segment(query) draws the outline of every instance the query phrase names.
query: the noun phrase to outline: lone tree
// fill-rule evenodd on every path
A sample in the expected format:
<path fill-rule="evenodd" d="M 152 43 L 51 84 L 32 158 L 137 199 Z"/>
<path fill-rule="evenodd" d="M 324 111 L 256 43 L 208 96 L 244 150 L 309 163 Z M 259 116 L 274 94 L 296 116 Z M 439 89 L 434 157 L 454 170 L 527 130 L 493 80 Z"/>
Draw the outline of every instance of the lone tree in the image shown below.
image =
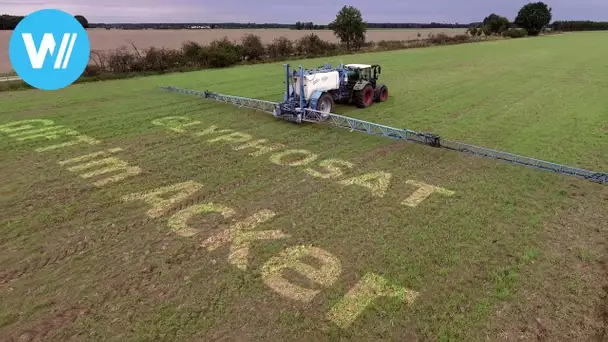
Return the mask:
<path fill-rule="evenodd" d="M 505 17 L 493 13 L 485 18 L 483 22 L 483 26 L 487 26 L 492 34 L 501 34 L 508 28 L 509 24 L 509 20 Z"/>
<path fill-rule="evenodd" d="M 81 15 L 75 15 L 74 18 L 79 21 L 83 28 L 88 28 L 89 26 L 88 20 L 83 16 Z"/>
<path fill-rule="evenodd" d="M 552 9 L 542 2 L 536 2 L 527 4 L 521 8 L 515 20 L 515 24 L 525 29 L 530 36 L 537 36 L 544 28 L 548 26 L 552 18 Z"/>
<path fill-rule="evenodd" d="M 367 29 L 367 25 L 363 20 L 361 11 L 352 6 L 344 6 L 336 16 L 335 20 L 330 25 L 335 35 L 339 37 L 342 43 L 346 44 L 347 50 L 350 50 L 351 46 L 358 48 L 364 44 L 365 40 L 365 34 Z"/>
<path fill-rule="evenodd" d="M 479 31 L 478 35 L 481 35 L 482 32 L 484 36 L 486 36 L 485 37 L 487 41 L 488 37 L 492 35 L 492 32 L 489 26 L 482 26 L 481 30 Z"/>

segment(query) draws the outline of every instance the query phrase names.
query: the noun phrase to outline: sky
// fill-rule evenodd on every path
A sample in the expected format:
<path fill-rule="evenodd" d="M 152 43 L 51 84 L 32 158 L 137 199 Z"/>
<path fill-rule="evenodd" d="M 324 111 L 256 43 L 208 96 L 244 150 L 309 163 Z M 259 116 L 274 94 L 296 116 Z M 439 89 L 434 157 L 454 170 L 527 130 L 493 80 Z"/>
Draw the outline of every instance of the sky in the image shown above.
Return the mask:
<path fill-rule="evenodd" d="M 221 22 L 290 23 L 298 21 L 312 22 L 316 24 L 326 24 L 332 21 L 339 10 L 345 5 L 351 5 L 360 9 L 366 22 L 422 22 L 467 23 L 480 21 L 492 12 L 513 20 L 521 7 L 530 1 L 526 0 L 412 0 L 405 1 L 395 0 L 374 1 L 364 0 L 351 0 L 347 2 L 324 0 L 291 1 L 287 0 L 45 0 L 0 0 L 0 14 L 24 15 L 43 8 L 54 8 L 63 10 L 74 15 L 84 15 L 89 22 L 98 23 L 143 22 L 204 22 L 208 23 Z M 553 20 L 585 20 L 608 21 L 608 0 L 544 0 L 553 10 Z"/>

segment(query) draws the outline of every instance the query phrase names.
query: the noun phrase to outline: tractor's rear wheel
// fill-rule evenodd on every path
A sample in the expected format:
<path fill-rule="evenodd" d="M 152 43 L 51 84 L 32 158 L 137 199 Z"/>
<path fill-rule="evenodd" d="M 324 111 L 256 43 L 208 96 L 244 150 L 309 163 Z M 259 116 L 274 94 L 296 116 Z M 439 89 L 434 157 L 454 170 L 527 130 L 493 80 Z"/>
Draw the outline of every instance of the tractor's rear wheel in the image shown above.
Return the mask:
<path fill-rule="evenodd" d="M 383 102 L 387 100 L 388 98 L 388 88 L 383 84 L 379 84 L 377 85 L 376 86 L 376 101 L 379 102 Z"/>
<path fill-rule="evenodd" d="M 370 106 L 373 102 L 374 100 L 374 91 L 373 87 L 369 84 L 368 84 L 361 90 L 356 92 L 355 95 L 355 102 L 358 108 L 366 108 Z"/>
<path fill-rule="evenodd" d="M 329 118 L 329 114 L 332 112 L 334 104 L 333 98 L 329 93 L 325 93 L 318 99 L 317 103 L 317 107 L 314 109 L 322 113 L 319 115 L 321 121 L 325 121 Z"/>

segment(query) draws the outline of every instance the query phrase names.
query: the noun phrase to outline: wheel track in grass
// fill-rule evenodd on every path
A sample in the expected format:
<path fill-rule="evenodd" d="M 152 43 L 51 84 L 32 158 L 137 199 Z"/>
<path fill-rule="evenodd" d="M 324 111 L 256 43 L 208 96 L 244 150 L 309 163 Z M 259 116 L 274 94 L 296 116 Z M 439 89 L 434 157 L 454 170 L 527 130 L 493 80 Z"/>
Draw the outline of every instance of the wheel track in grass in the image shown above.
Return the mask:
<path fill-rule="evenodd" d="M 89 248 L 90 243 L 80 243 L 80 242 L 75 245 L 68 248 L 51 253 L 47 253 L 43 252 L 42 255 L 32 260 L 21 263 L 15 267 L 6 271 L 0 273 L 0 283 L 7 283 L 23 276 L 27 274 L 35 272 L 53 264 L 60 263 L 71 256 L 84 251 Z"/>
<path fill-rule="evenodd" d="M 115 223 L 104 224 L 102 228 L 97 227 L 97 231 L 103 230 L 104 234 L 98 234 L 92 237 L 86 236 L 77 238 L 73 240 L 68 240 L 65 244 L 69 247 L 58 250 L 48 250 L 43 252 L 32 260 L 22 262 L 4 272 L 0 272 L 0 284 L 7 283 L 50 266 L 61 264 L 74 257 L 90 250 L 96 246 L 117 238 L 127 231 L 131 231 L 137 226 L 145 226 L 154 220 L 145 216 L 141 219 L 137 219 L 138 224 L 113 224 Z M 214 197 L 223 195 L 237 188 L 251 184 L 256 178 L 246 176 L 236 181 L 222 186 L 216 189 L 202 190 L 200 194 L 195 197 L 191 197 L 166 213 L 169 216 L 176 212 L 196 203 L 200 203 Z M 236 158 L 224 164 L 223 167 L 230 168 L 238 167 L 243 159 Z M 356 161 L 361 166 L 370 162 L 372 158 L 365 158 Z M 289 175 L 290 169 L 287 168 L 274 175 Z M 400 148 L 404 144 L 396 144 L 388 148 L 389 150 L 393 147 Z M 276 124 L 272 121 L 263 124 L 262 126 Z M 196 145 L 196 140 L 191 142 Z M 174 103 L 167 105 L 165 106 L 170 106 Z"/>
<path fill-rule="evenodd" d="M 117 225 L 113 223 L 106 225 L 114 229 L 108 230 L 104 226 L 105 233 L 92 238 L 85 236 L 80 238 L 75 241 L 69 241 L 66 243 L 70 247 L 55 251 L 44 252 L 38 257 L 33 260 L 24 262 L 19 264 L 15 267 L 0 273 L 0 284 L 11 282 L 25 275 L 33 273 L 52 265 L 60 264 L 73 257 L 87 252 L 95 246 L 117 238 L 127 231 L 131 231 L 136 226 L 144 226 L 156 220 L 144 215 L 141 220 L 137 220 L 136 223 L 128 224 L 121 224 Z M 198 196 L 189 198 L 167 212 L 164 216 L 169 216 L 176 212 L 181 210 L 196 203 L 200 203 L 214 197 L 223 195 L 237 188 L 250 185 L 256 178 L 246 176 L 236 181 L 222 186 L 216 189 L 203 190 Z M 240 160 L 236 159 L 226 165 L 226 167 L 237 167 Z M 285 169 L 281 174 L 289 174 L 289 169 Z"/>
<path fill-rule="evenodd" d="M 157 281 L 162 275 L 161 268 L 153 263 L 146 264 L 132 275 L 125 279 L 118 276 L 109 279 L 117 279 L 113 286 L 105 286 L 103 292 L 92 301 L 87 300 L 85 305 L 80 302 L 66 303 L 67 307 L 59 310 L 59 312 L 46 315 L 31 323 L 22 330 L 14 332 L 13 336 L 27 336 L 29 340 L 44 339 L 55 336 L 63 329 L 69 328 L 82 312 L 93 312 L 104 309 L 106 305 L 112 306 L 116 304 L 118 298 L 131 295 L 148 298 L 156 295 L 163 299 L 172 297 L 181 288 L 169 284 L 165 286 Z M 185 243 L 178 249 L 167 251 L 166 261 L 170 264 L 172 269 L 179 269 L 180 265 L 190 263 L 197 258 L 196 252 L 202 248 L 193 240 Z M 81 254 L 97 243 L 116 237 L 128 230 L 129 226 L 116 229 L 119 234 L 82 244 L 82 248 L 67 249 L 47 258 L 40 258 L 42 267 L 37 270 L 52 265 L 51 261 L 59 262 L 67 259 L 79 250 Z M 252 182 L 250 178 L 245 178 L 213 191 L 207 192 L 196 197 L 188 200 L 164 215 L 166 217 L 177 211 L 197 202 L 228 193 L 234 189 Z M 293 206 L 294 202 L 304 201 L 319 191 L 331 186 L 331 183 L 318 182 L 314 186 L 306 187 L 300 194 L 286 201 L 278 201 L 271 207 L 276 211 Z M 141 217 L 145 223 L 157 220 L 147 217 Z M 35 271 L 31 267 L 28 271 L 22 272 L 20 276 Z M 267 195 L 275 192 L 273 189 L 263 192 Z M 281 189 L 284 193 L 289 191 L 289 186 Z M 250 212 L 246 210 L 239 214 L 246 216 Z M 220 267 L 231 267 L 227 263 L 226 265 Z"/>
<path fill-rule="evenodd" d="M 601 299 L 601 302 L 599 306 L 599 315 L 600 319 L 603 323 L 603 327 L 600 328 L 597 334 L 598 341 L 608 341 L 608 282 L 606 282 L 602 288 L 603 292 Z M 604 257 L 601 262 L 602 262 L 603 268 L 606 274 L 608 275 L 608 257 Z"/>
<path fill-rule="evenodd" d="M 97 223 L 96 231 L 103 231 L 103 234 L 96 234 L 92 237 L 88 236 L 81 236 L 75 239 L 68 239 L 63 245 L 69 246 L 58 250 L 48 250 L 44 251 L 32 259 L 21 262 L 7 270 L 0 272 L 0 284 L 8 283 L 24 276 L 38 271 L 51 266 L 61 264 L 77 255 L 82 254 L 98 245 L 102 244 L 110 240 L 116 239 L 126 232 L 134 229 L 137 224 L 119 224 L 109 223 L 100 228 Z M 216 189 L 203 190 L 197 197 L 188 199 L 177 207 L 171 210 L 171 214 L 193 204 L 215 196 L 221 195 L 237 188 L 251 183 L 254 179 L 250 177 L 244 177 L 236 181 L 220 187 Z M 141 226 L 148 225 L 153 219 L 143 215 L 142 219 L 138 219 L 134 222 L 139 222 Z M 224 165 L 228 168 L 237 167 L 241 159 L 235 159 Z"/>
<path fill-rule="evenodd" d="M 15 280 L 25 275 L 39 271 L 49 266 L 60 264 L 73 257 L 85 253 L 98 245 L 117 238 L 128 231 L 132 231 L 135 226 L 144 226 L 155 220 L 144 215 L 143 220 L 138 220 L 139 224 L 135 223 L 131 224 L 121 224 L 117 225 L 113 223 L 107 226 L 114 228 L 110 230 L 103 228 L 105 233 L 92 238 L 85 236 L 73 241 L 67 241 L 68 247 L 57 251 L 46 251 L 32 260 L 23 262 L 8 270 L 0 273 L 0 283 L 7 283 Z M 190 198 L 168 212 L 166 215 L 170 215 L 187 207 L 196 203 L 199 203 L 213 197 L 222 195 L 242 186 L 245 186 L 251 183 L 254 179 L 245 177 L 244 178 L 214 190 L 207 191 L 195 197 Z"/>
<path fill-rule="evenodd" d="M 179 291 L 179 287 L 161 288 L 155 287 L 151 289 L 149 287 L 150 283 L 161 275 L 159 268 L 154 265 L 147 265 L 145 268 L 137 272 L 137 276 L 130 277 L 128 281 L 121 281 L 115 286 L 108 286 L 106 291 L 101 295 L 99 301 L 100 305 L 114 301 L 119 297 L 135 292 L 141 295 L 158 290 L 162 292 L 162 297 L 169 296 L 171 293 Z M 189 240 L 182 245 L 179 249 L 167 250 L 167 255 L 165 261 L 171 265 L 171 268 L 178 268 L 184 263 L 188 263 L 197 258 L 196 251 L 203 249 L 196 240 Z M 288 200 L 278 200 L 271 205 L 272 210 L 280 213 L 286 208 L 291 208 L 295 202 L 305 201 L 319 191 L 331 186 L 330 183 L 318 183 L 314 186 L 306 187 L 302 192 Z M 178 211 L 198 202 L 199 200 L 203 201 L 212 197 L 226 194 L 238 187 L 251 183 L 249 180 L 240 180 L 215 191 L 212 191 L 186 201 L 163 215 L 165 217 L 171 216 L 174 212 Z M 238 213 L 240 219 L 251 214 L 251 210 L 247 210 L 245 205 Z M 266 190 L 260 197 L 270 196 L 277 190 Z M 289 192 L 289 187 L 287 186 L 281 189 L 282 192 Z M 156 220 L 151 218 L 146 218 L 146 222 Z M 229 264 L 220 267 L 231 267 Z M 256 208 L 258 204 L 253 204 Z"/>

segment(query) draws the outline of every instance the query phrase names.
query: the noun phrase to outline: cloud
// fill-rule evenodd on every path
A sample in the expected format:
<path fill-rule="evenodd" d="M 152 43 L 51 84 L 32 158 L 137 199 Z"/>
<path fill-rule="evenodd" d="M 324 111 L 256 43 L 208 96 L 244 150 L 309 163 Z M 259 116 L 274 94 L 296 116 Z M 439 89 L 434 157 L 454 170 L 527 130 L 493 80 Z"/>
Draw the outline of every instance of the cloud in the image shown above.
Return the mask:
<path fill-rule="evenodd" d="M 297 21 L 312 21 L 319 24 L 330 23 L 343 5 L 342 3 L 324 0 L 309 0 L 305 2 L 286 2 L 282 0 L 222 0 L 218 1 L 204 0 L 49 0 L 0 0 L 0 8 L 6 13 L 24 15 L 43 8 L 58 8 L 73 14 L 82 14 L 91 22 L 254 22 L 293 23 Z M 467 23 L 481 20 L 491 13 L 497 13 L 513 20 L 519 9 L 529 0 L 469 0 L 465 2 L 446 0 L 402 1 L 381 1 L 353 0 L 349 3 L 361 10 L 367 22 L 454 22 Z M 608 0 L 548 0 L 547 3 L 553 8 L 554 20 L 574 19 L 585 20 L 606 20 L 608 16 Z"/>

